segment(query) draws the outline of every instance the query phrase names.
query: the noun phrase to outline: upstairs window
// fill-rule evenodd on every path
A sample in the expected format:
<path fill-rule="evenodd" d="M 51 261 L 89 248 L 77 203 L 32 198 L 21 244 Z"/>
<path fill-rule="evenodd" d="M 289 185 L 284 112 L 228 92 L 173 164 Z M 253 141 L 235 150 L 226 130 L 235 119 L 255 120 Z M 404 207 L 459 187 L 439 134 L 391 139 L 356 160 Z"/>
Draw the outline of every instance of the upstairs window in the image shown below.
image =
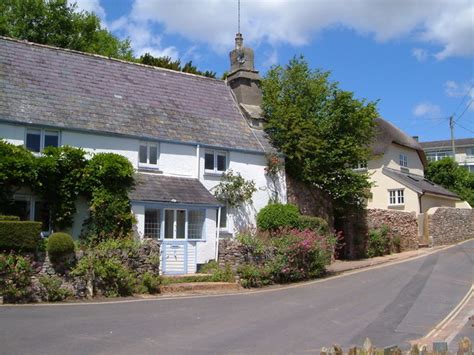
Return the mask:
<path fill-rule="evenodd" d="M 407 155 L 403 154 L 400 154 L 399 157 L 399 162 L 401 167 L 406 167 L 407 169 L 408 165 L 408 160 Z"/>
<path fill-rule="evenodd" d="M 55 130 L 43 129 L 27 129 L 26 134 L 26 142 L 25 144 L 27 149 L 33 152 L 40 153 L 44 148 L 49 147 L 59 147 L 59 131 Z"/>
<path fill-rule="evenodd" d="M 139 150 L 139 166 L 149 167 L 153 168 L 157 168 L 158 166 L 159 147 L 158 144 L 149 142 L 141 142 Z"/>
<path fill-rule="evenodd" d="M 389 190 L 389 205 L 394 206 L 400 205 L 404 205 L 404 190 L 402 189 L 398 189 L 394 190 Z"/>
<path fill-rule="evenodd" d="M 220 173 L 224 172 L 227 168 L 227 153 L 223 151 L 206 150 L 205 155 L 205 171 L 212 173 Z"/>
<path fill-rule="evenodd" d="M 359 171 L 364 171 L 368 169 L 367 162 L 368 161 L 362 161 L 358 162 L 356 166 L 355 165 L 354 170 Z"/>

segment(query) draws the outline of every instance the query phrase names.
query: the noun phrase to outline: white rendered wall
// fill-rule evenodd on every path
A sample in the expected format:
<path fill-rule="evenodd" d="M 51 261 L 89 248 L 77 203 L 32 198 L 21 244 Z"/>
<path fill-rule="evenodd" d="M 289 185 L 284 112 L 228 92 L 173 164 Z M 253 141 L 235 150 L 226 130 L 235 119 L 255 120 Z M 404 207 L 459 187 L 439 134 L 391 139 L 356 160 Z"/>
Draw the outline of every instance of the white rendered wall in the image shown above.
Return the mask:
<path fill-rule="evenodd" d="M 87 153 L 114 153 L 119 154 L 127 158 L 135 168 L 138 166 L 138 160 L 139 140 L 136 139 L 113 136 L 90 134 L 67 131 L 61 131 L 61 145 L 70 145 L 70 146 L 83 148 Z"/>
<path fill-rule="evenodd" d="M 8 142 L 15 145 L 23 145 L 24 143 L 26 131 L 25 127 L 17 125 L 0 123 L 0 139 L 4 139 Z"/>
<path fill-rule="evenodd" d="M 205 263 L 211 260 L 215 260 L 216 248 L 216 209 L 207 209 L 206 212 L 205 228 L 206 236 L 205 235 L 206 241 L 204 242 L 196 242 L 197 254 L 197 263 L 200 264 Z"/>
<path fill-rule="evenodd" d="M 143 238 L 144 234 L 145 213 L 145 205 L 141 204 L 132 203 L 131 208 L 131 210 L 135 218 L 136 222 L 135 228 L 141 240 Z"/>
<path fill-rule="evenodd" d="M 403 154 L 407 155 L 408 163 L 408 168 L 410 173 L 420 175 L 424 175 L 424 170 L 423 165 L 418 154 L 416 150 L 397 145 L 392 143 L 389 147 L 385 153 L 383 157 L 383 164 L 387 167 L 396 170 L 400 170 L 399 155 Z"/>
<path fill-rule="evenodd" d="M 160 143 L 159 169 L 166 175 L 196 177 L 196 147 L 194 146 L 180 144 Z"/>

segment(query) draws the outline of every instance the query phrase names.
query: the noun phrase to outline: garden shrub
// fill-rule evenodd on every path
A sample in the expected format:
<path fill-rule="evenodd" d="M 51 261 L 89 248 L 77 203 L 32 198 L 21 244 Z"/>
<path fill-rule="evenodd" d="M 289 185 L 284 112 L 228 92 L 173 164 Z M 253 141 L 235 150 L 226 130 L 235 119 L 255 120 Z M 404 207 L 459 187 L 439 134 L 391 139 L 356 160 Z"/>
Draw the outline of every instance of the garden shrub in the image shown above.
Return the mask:
<path fill-rule="evenodd" d="M 210 274 L 211 275 L 192 276 L 190 282 L 235 282 L 235 276 L 229 264 L 226 264 L 223 269 L 216 261 L 212 260 L 206 264 L 201 267 L 200 273 Z M 201 278 L 196 281 L 195 278 Z"/>
<path fill-rule="evenodd" d="M 302 215 L 298 217 L 297 228 L 302 231 L 306 229 L 309 229 L 322 234 L 328 234 L 330 230 L 327 221 L 320 217 Z"/>
<path fill-rule="evenodd" d="M 273 204 L 270 204 L 261 209 L 257 215 L 257 226 L 260 230 L 265 231 L 269 231 L 273 232 L 281 228 L 288 227 L 294 227 L 297 225 L 300 214 L 298 209 L 295 205 L 287 204 L 282 204 L 277 203 Z"/>
<path fill-rule="evenodd" d="M 237 237 L 237 239 L 242 245 L 246 247 L 247 251 L 253 254 L 254 255 L 260 255 L 264 254 L 265 250 L 265 246 L 262 239 L 255 235 L 248 233 L 244 234 L 242 234 Z"/>
<path fill-rule="evenodd" d="M 388 236 L 389 230 L 387 226 L 383 226 L 379 229 L 373 229 L 369 231 L 367 241 L 366 252 L 366 256 L 370 258 L 378 256 L 382 256 L 390 253 L 390 240 Z"/>
<path fill-rule="evenodd" d="M 137 276 L 127 265 L 123 263 L 120 257 L 125 254 L 130 258 L 136 257 L 139 249 L 139 243 L 130 238 L 112 239 L 106 240 L 86 250 L 83 258 L 81 258 L 71 273 L 87 282 L 92 281 L 94 288 L 94 292 L 97 291 L 108 297 L 132 295 L 138 284 Z"/>
<path fill-rule="evenodd" d="M 153 294 L 160 293 L 160 287 L 162 282 L 162 278 L 158 275 L 155 275 L 149 272 L 146 272 L 141 275 L 140 283 L 137 288 L 137 292 L 140 293 L 144 293 Z"/>
<path fill-rule="evenodd" d="M 65 256 L 72 254 L 75 250 L 75 245 L 72 237 L 68 234 L 59 232 L 60 233 L 53 233 L 47 240 L 47 245 L 46 249 L 52 261 L 56 261 L 59 260 Z"/>
<path fill-rule="evenodd" d="M 53 302 L 62 301 L 68 298 L 73 296 L 73 293 L 68 289 L 62 286 L 62 281 L 60 277 L 54 276 L 43 276 L 39 278 L 39 282 L 41 286 L 42 299 L 46 301 Z"/>
<path fill-rule="evenodd" d="M 31 278 L 33 274 L 33 269 L 30 260 L 24 256 L 12 254 L 0 254 L 0 295 L 4 296 L 4 301 L 10 303 L 21 302 L 25 302 L 29 301 L 33 293 Z"/>
<path fill-rule="evenodd" d="M 25 221 L 0 221 L 0 251 L 32 252 L 36 251 L 40 242 L 41 222 Z"/>
<path fill-rule="evenodd" d="M 0 221 L 18 221 L 21 219 L 17 216 L 3 215 L 0 215 Z"/>
<path fill-rule="evenodd" d="M 260 287 L 271 284 L 272 282 L 271 276 L 267 270 L 263 267 L 252 264 L 245 264 L 238 267 L 237 272 L 240 278 L 240 282 L 243 287 L 247 288 Z"/>

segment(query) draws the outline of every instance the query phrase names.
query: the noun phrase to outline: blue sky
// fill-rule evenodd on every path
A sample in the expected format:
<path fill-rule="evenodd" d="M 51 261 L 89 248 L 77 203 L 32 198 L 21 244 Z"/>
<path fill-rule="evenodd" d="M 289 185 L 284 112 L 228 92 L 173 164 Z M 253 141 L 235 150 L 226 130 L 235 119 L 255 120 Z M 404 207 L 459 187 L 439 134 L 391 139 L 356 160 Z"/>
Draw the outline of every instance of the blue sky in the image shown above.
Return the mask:
<path fill-rule="evenodd" d="M 455 138 L 474 137 L 474 0 L 359 0 L 355 1 L 335 0 L 241 0 L 241 29 L 245 45 L 254 48 L 257 68 L 263 76 L 271 65 L 285 64 L 295 55 L 303 54 L 311 67 L 332 71 L 331 79 L 339 82 L 342 88 L 354 92 L 356 97 L 377 100 L 380 114 L 411 135 L 418 135 L 422 141 L 450 138 L 448 116 L 455 114 Z M 112 32 L 121 38 L 130 38 L 136 56 L 148 52 L 157 55 L 169 55 L 184 62 L 191 60 L 202 70 L 213 70 L 220 75 L 229 68 L 228 52 L 233 48 L 237 22 L 237 0 L 77 0 L 79 8 L 95 12 Z"/>

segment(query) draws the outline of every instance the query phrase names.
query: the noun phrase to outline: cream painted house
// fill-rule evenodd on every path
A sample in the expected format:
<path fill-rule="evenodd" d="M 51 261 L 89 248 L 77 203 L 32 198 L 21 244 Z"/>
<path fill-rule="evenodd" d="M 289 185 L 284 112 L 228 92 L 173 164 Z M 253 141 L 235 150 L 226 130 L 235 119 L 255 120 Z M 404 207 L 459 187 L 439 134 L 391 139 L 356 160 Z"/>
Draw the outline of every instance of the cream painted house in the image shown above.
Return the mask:
<path fill-rule="evenodd" d="M 364 166 L 360 166 L 359 170 L 368 171 L 373 185 L 371 189 L 371 196 L 368 200 L 367 207 L 372 208 L 414 212 L 418 215 L 425 212 L 432 207 L 453 207 L 470 208 L 469 204 L 461 199 L 454 193 L 442 187 L 431 182 L 424 178 L 424 168 L 427 163 L 425 153 L 418 142 L 384 119 L 378 118 L 376 122 L 376 137 L 372 148 L 373 158 Z"/>
<path fill-rule="evenodd" d="M 255 82 L 259 80 L 258 72 L 254 69 L 252 49 L 243 47 L 241 36 L 236 39 L 236 48 L 231 53 L 231 71 L 226 81 L 118 60 L 105 57 L 0 37 L 0 138 L 16 145 L 22 145 L 39 155 L 46 146 L 70 146 L 83 148 L 89 154 L 107 152 L 119 154 L 127 158 L 136 170 L 136 187 L 130 194 L 132 209 L 137 221 L 135 228 L 139 238 L 154 238 L 161 240 L 162 272 L 169 274 L 195 273 L 199 265 L 216 259 L 219 239 L 256 225 L 256 213 L 267 204 L 277 189 L 280 202 L 286 202 L 286 184 L 283 172 L 276 187 L 265 174 L 266 154 L 271 148 L 260 126 L 257 115 L 261 94 Z M 222 174 L 229 169 L 254 182 L 257 190 L 252 197 L 252 201 L 237 209 L 229 210 L 213 196 L 213 189 L 221 180 Z M 45 221 L 45 231 L 51 232 L 48 222 L 48 206 L 27 190 L 19 190 L 14 197 L 24 219 Z M 88 204 L 79 198 L 71 232 L 76 239 L 88 214 Z"/>

